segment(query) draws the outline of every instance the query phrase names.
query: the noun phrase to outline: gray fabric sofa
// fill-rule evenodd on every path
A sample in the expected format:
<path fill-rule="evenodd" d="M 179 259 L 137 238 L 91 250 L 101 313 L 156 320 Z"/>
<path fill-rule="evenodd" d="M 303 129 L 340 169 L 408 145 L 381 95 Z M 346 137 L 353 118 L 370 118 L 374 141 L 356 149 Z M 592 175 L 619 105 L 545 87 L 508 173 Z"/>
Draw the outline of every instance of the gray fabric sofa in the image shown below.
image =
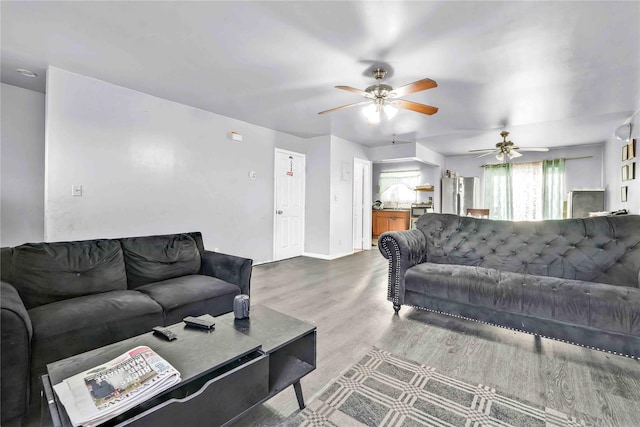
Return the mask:
<path fill-rule="evenodd" d="M 239 294 L 249 294 L 253 260 L 204 250 L 201 232 L 182 234 L 82 241 L 27 244 L 1 250 L 2 283 L 0 296 L 1 308 L 1 425 L 25 416 L 29 405 L 37 403 L 41 389 L 40 376 L 46 372 L 46 364 L 149 331 L 153 326 L 174 324 L 189 315 L 211 314 L 215 316 L 232 311 L 234 297 Z"/>
<path fill-rule="evenodd" d="M 531 222 L 514 222 L 472 218 L 446 214 L 425 214 L 418 219 L 415 230 L 383 233 L 378 242 L 379 250 L 389 261 L 388 297 L 397 313 L 402 304 L 479 321 L 631 357 L 640 358 L 640 216 L 631 215 Z"/>

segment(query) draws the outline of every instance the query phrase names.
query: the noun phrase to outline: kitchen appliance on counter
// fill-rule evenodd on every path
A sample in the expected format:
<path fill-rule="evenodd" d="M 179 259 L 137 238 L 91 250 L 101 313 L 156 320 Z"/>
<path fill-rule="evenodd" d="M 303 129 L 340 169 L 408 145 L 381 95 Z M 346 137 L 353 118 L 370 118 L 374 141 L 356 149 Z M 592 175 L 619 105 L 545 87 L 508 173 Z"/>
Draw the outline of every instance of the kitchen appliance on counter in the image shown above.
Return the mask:
<path fill-rule="evenodd" d="M 434 212 L 433 205 L 432 203 L 413 203 L 411 206 L 411 217 L 416 217 L 416 218 L 426 213 L 433 212 Z"/>
<path fill-rule="evenodd" d="M 480 182 L 478 177 L 444 177 L 442 180 L 441 192 L 442 200 L 441 212 L 465 216 L 467 209 L 480 207 Z"/>
<path fill-rule="evenodd" d="M 418 202 L 411 205 L 410 229 L 415 229 L 416 222 L 420 216 L 429 213 L 433 213 L 434 211 L 433 204 L 431 196 L 429 202 Z"/>

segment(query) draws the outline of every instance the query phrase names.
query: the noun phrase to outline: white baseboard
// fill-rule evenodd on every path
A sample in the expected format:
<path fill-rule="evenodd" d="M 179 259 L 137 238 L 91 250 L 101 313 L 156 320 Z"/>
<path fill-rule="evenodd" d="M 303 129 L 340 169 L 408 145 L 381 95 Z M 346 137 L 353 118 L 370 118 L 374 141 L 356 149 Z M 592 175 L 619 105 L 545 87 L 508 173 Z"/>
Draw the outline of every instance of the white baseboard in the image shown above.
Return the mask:
<path fill-rule="evenodd" d="M 351 255 L 352 255 L 356 252 L 349 252 L 335 255 L 331 255 L 312 253 L 304 252 L 300 255 L 303 256 L 319 259 L 328 260 L 332 260 Z M 255 266 L 270 263 L 277 262 L 276 260 L 268 260 L 266 261 L 255 262 L 251 265 Z"/>
<path fill-rule="evenodd" d="M 353 254 L 353 252 L 349 252 L 345 253 L 332 255 L 320 254 L 304 252 L 303 253 L 302 255 L 308 257 L 321 259 L 326 260 L 332 260 L 351 255 Z"/>

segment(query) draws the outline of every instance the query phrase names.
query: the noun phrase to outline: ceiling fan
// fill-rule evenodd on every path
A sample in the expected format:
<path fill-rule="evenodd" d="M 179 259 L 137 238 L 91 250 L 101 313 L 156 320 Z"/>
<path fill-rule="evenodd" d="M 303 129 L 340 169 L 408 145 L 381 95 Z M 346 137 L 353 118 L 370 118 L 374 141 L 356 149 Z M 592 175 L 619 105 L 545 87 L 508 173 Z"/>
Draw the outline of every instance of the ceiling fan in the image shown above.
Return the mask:
<path fill-rule="evenodd" d="M 482 157 L 493 154 L 496 154 L 496 159 L 500 161 L 504 160 L 505 154 L 510 159 L 520 157 L 523 155 L 518 151 L 530 151 L 545 152 L 549 150 L 548 148 L 538 147 L 524 147 L 522 148 L 514 145 L 513 141 L 507 141 L 506 139 L 510 132 L 503 131 L 499 134 L 503 137 L 503 141 L 496 144 L 495 148 L 471 150 L 468 152 L 486 152 L 476 157 Z"/>
<path fill-rule="evenodd" d="M 372 73 L 377 83 L 368 87 L 364 90 L 357 89 L 349 86 L 336 86 L 336 88 L 358 94 L 367 98 L 367 100 L 334 108 L 317 113 L 324 114 L 352 107 L 369 104 L 368 106 L 363 109 L 363 114 L 368 118 L 371 123 L 378 123 L 380 120 L 380 114 L 383 110 L 390 120 L 397 112 L 397 108 L 402 108 L 429 115 L 435 114 L 439 108 L 431 106 L 401 99 L 397 99 L 397 97 L 437 87 L 437 83 L 433 80 L 426 78 L 394 89 L 389 85 L 381 83 L 387 72 L 384 68 L 375 68 Z"/>

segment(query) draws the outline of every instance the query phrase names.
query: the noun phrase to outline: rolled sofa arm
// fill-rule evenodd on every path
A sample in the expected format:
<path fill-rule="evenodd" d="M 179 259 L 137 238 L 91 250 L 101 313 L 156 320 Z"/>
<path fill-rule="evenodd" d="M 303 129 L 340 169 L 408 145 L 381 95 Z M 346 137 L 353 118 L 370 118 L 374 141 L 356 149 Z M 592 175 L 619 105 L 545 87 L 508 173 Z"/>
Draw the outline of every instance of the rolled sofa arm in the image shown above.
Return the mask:
<path fill-rule="evenodd" d="M 381 235 L 378 240 L 378 247 L 383 256 L 389 260 L 389 278 L 388 291 L 387 300 L 392 301 L 397 314 L 401 304 L 404 302 L 404 293 L 405 289 L 404 278 L 407 269 L 420 263 L 426 260 L 427 250 L 427 242 L 426 237 L 422 231 L 415 229 L 402 231 L 386 232 Z"/>
<path fill-rule="evenodd" d="M 227 282 L 235 284 L 240 287 L 242 294 L 250 295 L 250 282 L 252 271 L 252 264 L 253 260 L 236 256 L 206 250 L 201 252 L 202 262 L 202 274 L 218 278 Z"/>
<path fill-rule="evenodd" d="M 0 390 L 2 398 L 0 421 L 3 425 L 7 422 L 22 415 L 27 412 L 29 397 L 30 371 L 30 345 L 33 332 L 32 325 L 26 309 L 16 289 L 7 282 L 2 281 L 0 289 L 0 322 L 1 326 L 0 341 Z"/>

